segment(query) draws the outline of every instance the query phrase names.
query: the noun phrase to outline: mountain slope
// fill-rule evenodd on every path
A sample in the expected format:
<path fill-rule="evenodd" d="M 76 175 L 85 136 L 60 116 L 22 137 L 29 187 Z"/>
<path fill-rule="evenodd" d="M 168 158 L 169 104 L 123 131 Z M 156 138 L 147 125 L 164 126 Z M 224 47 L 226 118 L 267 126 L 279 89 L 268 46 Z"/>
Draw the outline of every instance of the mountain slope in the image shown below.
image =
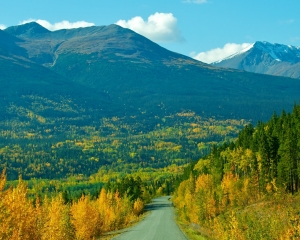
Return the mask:
<path fill-rule="evenodd" d="M 94 41 L 93 37 L 85 36 L 84 40 L 79 38 L 71 39 L 72 43 L 77 49 L 69 48 L 66 41 L 57 51 L 58 57 L 52 69 L 70 79 L 77 82 L 108 93 L 111 99 L 119 106 L 123 106 L 121 110 L 122 114 L 130 114 L 138 109 L 151 115 L 161 110 L 162 105 L 167 112 L 174 112 L 180 109 L 191 110 L 204 115 L 224 117 L 236 117 L 260 119 L 264 118 L 275 110 L 280 111 L 288 101 L 291 107 L 294 101 L 299 101 L 297 88 L 300 82 L 290 79 L 283 79 L 212 67 L 179 54 L 174 53 L 162 48 L 145 38 L 127 29 L 112 25 L 101 30 L 102 38 L 95 37 L 95 44 L 90 44 Z M 102 40 L 108 31 L 108 41 Z M 86 46 L 95 46 L 93 48 Z"/>
<path fill-rule="evenodd" d="M 163 48 L 144 37 L 130 30 L 114 25 L 54 31 L 50 32 L 34 22 L 6 29 L 5 33 L 23 40 L 17 43 L 21 49 L 25 49 L 28 55 L 28 60 L 43 67 L 47 66 L 47 71 L 54 72 L 70 84 L 76 86 L 81 86 L 81 98 L 84 103 L 86 98 L 91 99 L 92 93 L 96 94 L 93 98 L 96 105 L 101 102 L 101 108 L 104 112 L 118 116 L 127 116 L 143 115 L 143 117 L 152 116 L 181 111 L 193 111 L 204 116 L 215 116 L 226 118 L 267 119 L 275 110 L 280 112 L 282 108 L 291 109 L 295 100 L 299 101 L 300 82 L 294 79 L 274 77 L 244 72 L 239 70 L 223 69 L 199 62 L 186 56 L 169 51 Z M 71 89 L 66 85 L 65 93 Z"/>
<path fill-rule="evenodd" d="M 25 49 L 18 46 L 18 43 L 22 42 L 23 40 L 17 38 L 1 30 L 0 31 L 0 56 L 17 55 L 22 56 L 26 56 L 26 51 Z"/>
<path fill-rule="evenodd" d="M 0 97 L 0 119 L 12 120 L 16 117 L 31 119 L 27 116 L 30 112 L 41 117 L 45 117 L 54 119 L 62 117 L 69 118 L 82 118 L 83 114 L 86 118 L 92 114 L 102 114 L 101 112 L 111 104 L 107 94 L 94 91 L 91 89 L 70 81 L 59 74 L 34 62 L 27 58 L 27 50 L 21 47 L 26 41 L 13 36 L 5 32 L 0 30 L 0 84 L 1 88 Z M 93 111 L 89 111 L 90 107 L 94 107 Z"/>
<path fill-rule="evenodd" d="M 134 32 L 115 25 L 55 31 L 51 32 L 36 24 L 26 24 L 1 31 L 3 37 L 0 45 L 6 52 L 0 53 L 0 124 L 1 128 L 0 151 L 0 167 L 7 166 L 11 179 L 16 179 L 21 171 L 27 177 L 63 177 L 69 174 L 94 173 L 102 166 L 131 169 L 144 166 L 164 167 L 172 163 L 183 164 L 190 159 L 198 158 L 201 150 L 198 143 L 204 139 L 211 144 L 224 136 L 228 140 L 237 132 L 227 124 L 237 122 L 239 126 L 247 121 L 229 120 L 240 118 L 259 120 L 268 119 L 274 111 L 280 112 L 284 108 L 288 110 L 292 108 L 295 101 L 299 101 L 300 80 L 296 79 L 271 76 L 251 73 L 239 70 L 218 68 L 167 50 Z M 212 119 L 200 123 L 197 119 L 214 116 L 225 121 L 226 125 L 216 126 Z M 156 143 L 149 141 L 155 135 L 160 146 L 166 140 L 167 149 L 156 147 Z M 182 133 L 183 128 L 198 134 L 184 137 Z M 20 150 L 18 156 L 15 147 Z M 194 121 L 198 127 L 194 129 Z M 170 151 L 177 152 L 170 155 Z M 218 132 L 218 137 L 213 132 Z"/>
<path fill-rule="evenodd" d="M 113 24 L 108 26 L 92 27 L 73 29 L 68 29 L 51 32 L 34 22 L 14 27 L 10 27 L 4 30 L 5 32 L 24 40 L 20 45 L 20 47 L 25 48 L 28 52 L 29 58 L 37 63 L 48 66 L 54 65 L 57 56 L 63 54 L 75 53 L 76 54 L 90 54 L 97 53 L 99 57 L 110 57 L 110 54 L 122 57 L 123 59 L 128 60 L 128 59 L 146 62 L 153 61 L 166 61 L 179 58 L 186 61 L 193 62 L 199 65 L 206 65 L 185 56 L 171 52 L 161 47 L 157 44 L 138 34 L 128 29 L 123 28 Z"/>
<path fill-rule="evenodd" d="M 280 44 L 273 44 L 266 42 L 257 42 L 252 45 L 241 51 L 220 61 L 211 64 L 215 66 L 238 69 L 256 73 L 268 74 L 272 75 L 289 77 L 296 78 L 300 78 L 300 47 L 289 46 Z"/>

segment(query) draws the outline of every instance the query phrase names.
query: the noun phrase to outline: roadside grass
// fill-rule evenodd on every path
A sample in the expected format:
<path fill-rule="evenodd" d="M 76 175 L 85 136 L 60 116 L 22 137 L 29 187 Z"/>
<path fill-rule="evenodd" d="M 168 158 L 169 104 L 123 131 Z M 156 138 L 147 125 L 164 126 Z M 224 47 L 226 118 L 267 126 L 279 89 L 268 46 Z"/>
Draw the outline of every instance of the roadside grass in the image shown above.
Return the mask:
<path fill-rule="evenodd" d="M 136 225 L 142 221 L 151 213 L 149 211 L 145 210 L 136 220 L 131 222 L 131 224 L 130 224 L 124 228 L 117 230 L 109 232 L 103 233 L 100 237 L 100 239 L 106 240 L 110 240 L 119 235 L 125 232 L 130 228 Z"/>
<path fill-rule="evenodd" d="M 178 217 L 178 216 L 175 217 L 176 221 L 182 232 L 186 235 L 188 239 L 193 240 L 210 240 L 210 238 L 202 236 L 200 232 L 194 229 L 191 224 L 186 224 L 181 221 Z"/>

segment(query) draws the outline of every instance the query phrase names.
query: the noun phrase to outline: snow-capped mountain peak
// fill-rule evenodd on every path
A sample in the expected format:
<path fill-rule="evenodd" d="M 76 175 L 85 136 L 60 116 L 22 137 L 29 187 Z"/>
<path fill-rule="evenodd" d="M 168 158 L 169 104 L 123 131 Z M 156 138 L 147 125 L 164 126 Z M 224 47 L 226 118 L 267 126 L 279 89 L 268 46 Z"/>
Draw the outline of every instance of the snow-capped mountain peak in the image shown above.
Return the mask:
<path fill-rule="evenodd" d="M 275 60 L 277 61 L 294 62 L 299 62 L 300 60 L 300 48 L 295 46 L 279 44 L 277 43 L 273 44 L 265 41 L 263 42 L 255 42 L 254 47 L 261 50 L 262 52 L 267 53 Z"/>
<path fill-rule="evenodd" d="M 300 78 L 300 47 L 275 43 L 274 44 L 264 41 L 257 41 L 241 51 L 234 54 L 226 58 L 211 64 L 221 67 L 240 69 L 257 73 L 271 74 L 274 75 L 286 76 L 296 78 Z"/>
<path fill-rule="evenodd" d="M 253 48 L 253 47 L 255 43 L 254 43 L 252 44 L 251 44 L 245 48 L 240 51 L 229 56 L 223 59 L 216 61 L 210 64 L 212 64 L 212 65 L 222 62 L 222 61 L 230 59 L 242 54 L 248 51 L 252 48 Z"/>

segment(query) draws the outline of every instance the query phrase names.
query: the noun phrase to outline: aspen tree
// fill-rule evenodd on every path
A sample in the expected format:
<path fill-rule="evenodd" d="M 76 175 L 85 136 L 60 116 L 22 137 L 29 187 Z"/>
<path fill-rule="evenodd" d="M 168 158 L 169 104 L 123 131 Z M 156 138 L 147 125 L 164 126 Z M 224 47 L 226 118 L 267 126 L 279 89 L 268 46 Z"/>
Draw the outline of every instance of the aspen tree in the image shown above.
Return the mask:
<path fill-rule="evenodd" d="M 141 214 L 144 208 L 144 204 L 142 200 L 139 198 L 134 202 L 133 210 L 135 215 L 138 216 Z"/>
<path fill-rule="evenodd" d="M 97 236 L 97 226 L 99 215 L 95 208 L 92 204 L 93 202 L 88 199 L 90 198 L 83 196 L 82 196 L 77 203 L 73 203 L 71 207 L 71 213 L 72 217 L 71 221 L 75 229 L 76 237 L 76 239 L 80 240 L 84 240 L 91 239 Z"/>
<path fill-rule="evenodd" d="M 47 214 L 45 223 L 42 236 L 42 240 L 66 240 L 73 239 L 74 233 L 71 225 L 70 220 L 69 210 L 67 205 L 64 205 L 64 203 L 61 193 L 58 197 L 54 198 L 51 199 L 44 207 L 46 208 Z"/>
<path fill-rule="evenodd" d="M 36 219 L 35 214 L 35 210 L 31 203 L 27 199 L 27 187 L 20 177 L 19 182 L 16 188 L 12 188 L 6 191 L 2 197 L 2 206 L 5 210 L 4 215 L 6 219 L 2 219 L 1 230 L 1 238 L 6 239 L 16 239 L 25 240 L 36 239 L 35 232 L 35 226 Z"/>

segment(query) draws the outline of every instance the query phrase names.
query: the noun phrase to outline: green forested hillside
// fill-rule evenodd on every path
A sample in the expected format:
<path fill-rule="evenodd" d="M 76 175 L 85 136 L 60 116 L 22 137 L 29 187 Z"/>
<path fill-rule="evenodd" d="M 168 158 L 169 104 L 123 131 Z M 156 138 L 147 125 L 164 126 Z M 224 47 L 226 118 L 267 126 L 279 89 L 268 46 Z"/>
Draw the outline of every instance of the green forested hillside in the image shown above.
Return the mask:
<path fill-rule="evenodd" d="M 88 124 L 84 124 L 86 115 L 79 117 L 74 112 L 74 117 L 61 116 L 56 118 L 46 118 L 40 115 L 34 110 L 22 108 L 12 105 L 10 110 L 15 116 L 12 120 L 0 120 L 0 160 L 1 168 L 7 167 L 8 179 L 17 179 L 20 173 L 26 179 L 34 177 L 41 178 L 61 178 L 78 174 L 89 175 L 97 172 L 99 168 L 110 169 L 117 172 L 129 173 L 143 169 L 162 168 L 173 164 L 182 165 L 207 153 L 212 145 L 224 140 L 228 141 L 234 137 L 247 121 L 206 119 L 198 116 L 192 112 L 184 112 L 163 117 L 157 116 L 145 118 L 134 116 L 123 118 L 103 118 Z M 68 112 L 77 111 L 70 106 L 68 101 L 59 103 L 48 101 L 48 105 Z"/>
<path fill-rule="evenodd" d="M 1 92 L 0 107 L 1 109 L 0 118 L 9 121 L 14 121 L 14 118 L 23 116 L 30 112 L 34 115 L 44 118 L 59 119 L 60 117 L 73 118 L 85 118 L 88 122 L 88 118 L 104 116 L 102 114 L 109 106 L 110 101 L 105 93 L 100 93 L 75 83 L 70 83 L 67 79 L 56 73 L 48 69 L 23 58 L 14 56 L 4 57 L 0 55 L 0 78 Z M 17 107 L 19 110 L 15 111 Z"/>
<path fill-rule="evenodd" d="M 300 105 L 295 105 L 292 113 L 283 112 L 279 115 L 274 114 L 267 123 L 259 122 L 255 128 L 251 125 L 246 126 L 240 133 L 236 141 L 222 146 L 213 148 L 210 154 L 200 160 L 194 165 L 189 178 L 181 183 L 174 197 L 174 202 L 179 210 L 179 214 L 184 221 L 199 224 L 201 233 L 218 239 L 297 239 L 299 235 L 299 206 L 300 200 L 298 192 L 299 191 L 300 167 L 299 163 L 300 153 Z"/>
<path fill-rule="evenodd" d="M 209 67 L 197 65 L 193 62 L 189 63 L 185 61 L 175 60 L 168 62 L 154 60 L 150 62 L 144 62 L 130 56 L 126 58 L 112 54 L 108 56 L 102 56 L 97 53 L 89 54 L 76 54 L 70 53 L 60 55 L 52 69 L 65 77 L 83 85 L 107 93 L 113 102 L 114 112 L 119 116 L 138 113 L 140 109 L 150 114 L 162 114 L 160 105 L 169 113 L 173 113 L 181 109 L 193 111 L 202 116 L 213 116 L 223 119 L 227 118 L 265 120 L 275 111 L 280 111 L 284 108 L 292 109 L 292 103 L 299 100 L 299 90 L 300 84 L 298 80 L 236 71 L 215 69 Z"/>
<path fill-rule="evenodd" d="M 58 88 L 62 96 L 69 99 L 73 102 L 77 99 L 81 100 L 80 104 L 85 111 L 92 111 L 95 118 L 118 116 L 119 117 L 135 115 L 145 112 L 150 115 L 158 115 L 162 117 L 167 114 L 174 114 L 181 111 L 192 111 L 204 117 L 216 117 L 220 119 L 240 119 L 267 120 L 274 111 L 278 112 L 284 109 L 291 110 L 294 101 L 299 101 L 300 82 L 295 79 L 276 77 L 266 75 L 247 73 L 242 71 L 217 68 L 203 63 L 183 55 L 169 51 L 146 38 L 130 30 L 114 25 L 55 31 L 48 31 L 36 23 L 30 23 L 8 28 L 2 33 L 8 36 L 6 42 L 12 44 L 16 48 L 23 49 L 24 53 L 11 52 L 13 59 L 22 59 L 39 65 L 40 69 L 39 74 L 23 76 L 22 71 L 16 67 L 12 75 L 4 73 L 0 78 L 5 82 L 16 81 L 24 78 L 24 83 L 38 75 L 40 79 L 63 79 L 67 81 Z M 37 86 L 31 85 L 32 94 L 38 94 L 35 89 L 40 89 L 38 81 Z M 47 98 L 49 94 L 45 92 L 40 97 Z M 34 73 L 37 66 L 30 65 Z M 19 95 L 16 100 L 22 101 Z M 2 107 L 8 107 L 5 103 Z"/>

